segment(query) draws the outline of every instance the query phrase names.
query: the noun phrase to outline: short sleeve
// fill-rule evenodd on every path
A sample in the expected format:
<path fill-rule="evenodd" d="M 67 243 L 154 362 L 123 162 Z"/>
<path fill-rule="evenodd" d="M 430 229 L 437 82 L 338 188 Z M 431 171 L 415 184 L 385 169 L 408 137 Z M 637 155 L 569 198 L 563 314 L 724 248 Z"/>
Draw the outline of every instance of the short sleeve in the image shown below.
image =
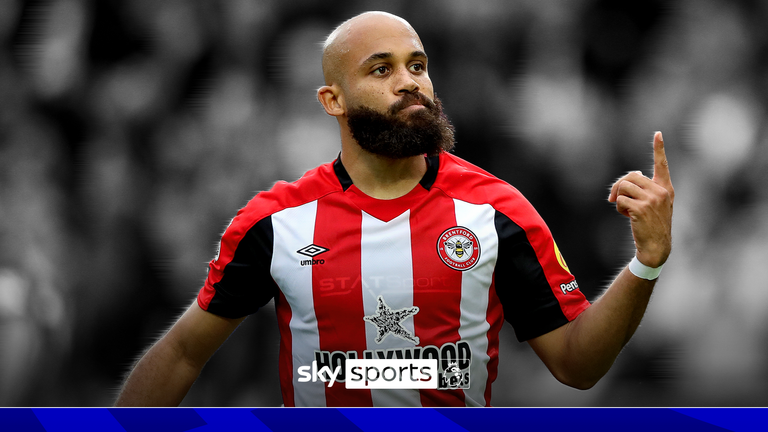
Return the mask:
<path fill-rule="evenodd" d="M 540 336 L 561 326 L 574 319 L 590 305 L 580 290 L 574 276 L 570 272 L 556 245 L 549 229 L 535 210 L 526 202 L 530 209 L 524 209 L 524 213 L 514 215 L 517 221 L 501 212 L 497 211 L 495 218 L 496 229 L 499 237 L 499 250 L 495 276 L 496 292 L 503 307 L 505 318 L 513 327 L 519 341 L 525 341 Z"/>
<path fill-rule="evenodd" d="M 253 313 L 270 301 L 277 294 L 277 287 L 270 273 L 273 245 L 272 218 L 268 216 L 254 223 L 248 220 L 247 215 L 241 212 L 229 225 L 222 237 L 217 255 L 209 264 L 209 271 L 204 285 L 198 294 L 197 301 L 201 308 L 215 314 L 230 318 L 239 318 Z"/>

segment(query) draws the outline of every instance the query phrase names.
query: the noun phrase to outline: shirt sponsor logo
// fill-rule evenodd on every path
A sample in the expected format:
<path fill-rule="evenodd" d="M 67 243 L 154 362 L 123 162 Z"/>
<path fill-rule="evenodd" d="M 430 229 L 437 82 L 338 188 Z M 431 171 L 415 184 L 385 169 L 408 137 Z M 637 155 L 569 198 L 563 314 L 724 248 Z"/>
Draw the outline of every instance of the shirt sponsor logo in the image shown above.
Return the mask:
<path fill-rule="evenodd" d="M 457 226 L 446 230 L 442 233 L 437 242 L 437 248 L 438 254 L 443 262 L 450 268 L 461 271 L 465 271 L 474 267 L 478 262 L 480 255 L 480 246 L 477 238 L 472 231 L 464 227 Z"/>
<path fill-rule="evenodd" d="M 428 288 L 435 291 L 451 291 L 455 286 L 451 284 L 451 279 L 444 276 L 423 277 L 415 278 L 405 278 L 397 275 L 383 276 L 371 276 L 363 278 L 360 274 L 354 278 L 345 276 L 338 276 L 330 278 L 323 278 L 318 280 L 318 287 L 321 295 L 341 295 L 349 293 L 355 290 L 359 293 L 360 287 L 367 289 L 374 289 L 379 290 L 384 288 L 394 290 L 404 289 L 411 290 L 415 288 Z"/>
<path fill-rule="evenodd" d="M 468 341 L 462 340 L 455 343 L 446 343 L 439 347 L 432 345 L 423 347 L 399 348 L 383 350 L 365 350 L 360 357 L 357 351 L 315 351 L 315 357 L 311 366 L 302 366 L 297 369 L 297 375 L 300 375 L 299 382 L 320 381 L 327 382 L 329 387 L 334 383 L 339 382 L 357 381 L 351 385 L 344 384 L 346 388 L 435 388 L 439 390 L 470 389 L 470 370 L 472 354 Z M 428 365 L 419 363 L 420 360 L 432 360 L 436 362 L 436 367 L 421 370 Z M 351 363 L 346 360 L 368 360 L 368 362 Z M 410 382 L 412 371 L 413 377 L 418 383 Z M 377 364 L 376 360 L 386 360 Z"/>
<path fill-rule="evenodd" d="M 579 289 L 579 286 L 575 279 L 574 281 L 571 282 L 567 284 L 560 284 L 560 288 L 562 291 L 564 295 L 572 291 Z"/>

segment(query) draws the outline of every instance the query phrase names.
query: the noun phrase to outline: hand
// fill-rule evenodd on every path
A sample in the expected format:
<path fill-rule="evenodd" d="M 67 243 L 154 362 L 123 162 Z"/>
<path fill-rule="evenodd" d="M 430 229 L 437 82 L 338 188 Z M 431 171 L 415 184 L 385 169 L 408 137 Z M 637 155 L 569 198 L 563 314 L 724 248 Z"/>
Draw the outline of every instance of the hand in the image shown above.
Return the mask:
<path fill-rule="evenodd" d="M 656 132 L 653 139 L 654 157 L 654 173 L 652 179 L 647 178 L 639 171 L 631 172 L 615 182 L 611 189 L 608 201 L 616 204 L 617 211 L 630 218 L 631 227 L 636 248 L 636 255 L 639 261 L 649 267 L 657 267 L 665 263 L 671 251 L 671 224 L 673 209 L 674 191 L 670 178 L 668 163 L 665 153 L 663 138 L 661 132 Z"/>

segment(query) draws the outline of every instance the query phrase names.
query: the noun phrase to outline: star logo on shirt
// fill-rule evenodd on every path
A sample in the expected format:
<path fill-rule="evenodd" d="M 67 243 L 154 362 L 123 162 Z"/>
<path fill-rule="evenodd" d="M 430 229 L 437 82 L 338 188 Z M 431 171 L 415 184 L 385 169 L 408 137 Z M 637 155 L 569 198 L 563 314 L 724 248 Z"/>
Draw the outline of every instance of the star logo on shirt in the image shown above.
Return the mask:
<path fill-rule="evenodd" d="M 392 310 L 385 302 L 382 296 L 377 296 L 378 305 L 376 314 L 369 316 L 364 316 L 364 320 L 369 322 L 375 325 L 377 329 L 377 336 L 374 341 L 379 345 L 385 337 L 391 334 L 404 340 L 409 341 L 417 345 L 420 339 L 414 335 L 402 325 L 403 321 L 419 312 L 419 308 L 414 306 L 396 310 Z"/>

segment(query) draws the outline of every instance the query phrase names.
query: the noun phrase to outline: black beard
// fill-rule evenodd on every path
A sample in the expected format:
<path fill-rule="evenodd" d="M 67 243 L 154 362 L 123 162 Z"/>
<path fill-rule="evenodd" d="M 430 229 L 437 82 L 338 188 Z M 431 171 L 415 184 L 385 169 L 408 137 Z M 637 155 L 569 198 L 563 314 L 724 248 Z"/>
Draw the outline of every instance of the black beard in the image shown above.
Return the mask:
<path fill-rule="evenodd" d="M 364 106 L 352 108 L 347 113 L 349 128 L 353 137 L 364 150 L 383 157 L 398 159 L 421 155 L 435 156 L 442 151 L 449 152 L 454 146 L 454 128 L 443 112 L 441 101 L 435 96 L 434 103 L 421 93 L 406 93 L 401 99 L 390 107 L 386 114 Z M 420 103 L 424 108 L 408 114 L 406 118 L 399 117 L 398 113 L 416 102 Z"/>

